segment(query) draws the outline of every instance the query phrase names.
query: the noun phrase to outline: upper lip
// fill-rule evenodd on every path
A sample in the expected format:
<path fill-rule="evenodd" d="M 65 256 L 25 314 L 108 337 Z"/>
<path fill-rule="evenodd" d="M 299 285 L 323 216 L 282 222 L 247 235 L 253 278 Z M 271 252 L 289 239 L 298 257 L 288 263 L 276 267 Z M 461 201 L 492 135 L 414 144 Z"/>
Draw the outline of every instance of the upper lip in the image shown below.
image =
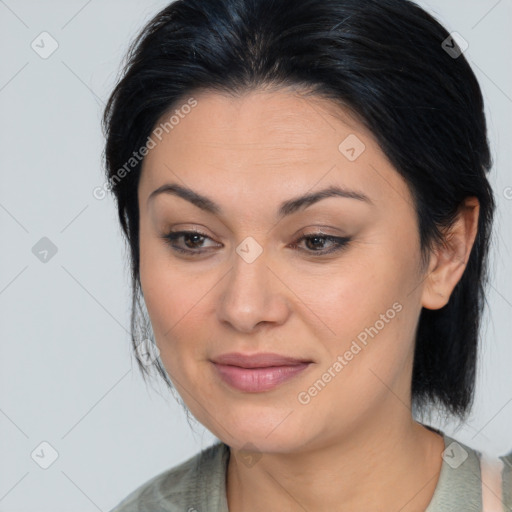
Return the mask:
<path fill-rule="evenodd" d="M 236 366 L 246 368 L 259 368 L 275 366 L 292 366 L 304 363 L 311 363 L 312 361 L 301 358 L 295 358 L 272 353 L 260 353 L 249 355 L 250 354 L 234 353 L 226 353 L 218 356 L 211 360 L 215 363 Z"/>

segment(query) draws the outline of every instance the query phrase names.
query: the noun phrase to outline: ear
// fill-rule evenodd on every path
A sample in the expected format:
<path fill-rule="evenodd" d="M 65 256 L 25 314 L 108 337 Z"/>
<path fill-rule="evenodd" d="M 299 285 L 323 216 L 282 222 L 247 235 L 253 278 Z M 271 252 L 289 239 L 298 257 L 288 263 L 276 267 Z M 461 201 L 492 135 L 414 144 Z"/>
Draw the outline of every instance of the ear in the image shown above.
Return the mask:
<path fill-rule="evenodd" d="M 478 221 L 480 205 L 477 197 L 468 197 L 459 208 L 457 219 L 454 224 L 445 235 L 445 240 L 443 244 L 432 252 L 422 295 L 422 304 L 424 308 L 435 310 L 444 307 L 448 302 L 454 288 L 461 278 L 465 270 L 478 229 Z"/>

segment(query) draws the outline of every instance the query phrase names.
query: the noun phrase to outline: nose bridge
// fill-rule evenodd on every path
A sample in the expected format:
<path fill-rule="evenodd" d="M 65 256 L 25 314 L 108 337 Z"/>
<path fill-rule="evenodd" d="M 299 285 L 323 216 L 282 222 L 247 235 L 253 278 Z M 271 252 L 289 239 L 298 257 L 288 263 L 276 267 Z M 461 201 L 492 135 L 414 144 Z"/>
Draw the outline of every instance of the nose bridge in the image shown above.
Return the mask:
<path fill-rule="evenodd" d="M 240 330 L 250 330 L 256 325 L 262 322 L 282 322 L 287 309 L 284 298 L 281 293 L 282 287 L 269 268 L 272 264 L 269 260 L 267 251 L 252 237 L 247 237 L 236 247 L 233 262 L 233 267 L 225 286 L 221 303 L 218 313 L 223 320 L 227 321 Z"/>

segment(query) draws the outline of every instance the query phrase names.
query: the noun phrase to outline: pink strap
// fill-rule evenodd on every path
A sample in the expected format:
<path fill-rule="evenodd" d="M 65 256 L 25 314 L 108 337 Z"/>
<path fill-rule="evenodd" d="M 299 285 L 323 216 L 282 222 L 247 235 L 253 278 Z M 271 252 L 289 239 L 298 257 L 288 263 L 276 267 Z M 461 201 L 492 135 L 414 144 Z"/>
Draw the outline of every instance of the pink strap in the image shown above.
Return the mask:
<path fill-rule="evenodd" d="M 505 510 L 502 500 L 502 473 L 504 465 L 502 460 L 498 458 L 488 456 L 487 454 L 483 453 L 480 457 L 480 462 L 482 486 L 482 512 L 502 512 Z"/>

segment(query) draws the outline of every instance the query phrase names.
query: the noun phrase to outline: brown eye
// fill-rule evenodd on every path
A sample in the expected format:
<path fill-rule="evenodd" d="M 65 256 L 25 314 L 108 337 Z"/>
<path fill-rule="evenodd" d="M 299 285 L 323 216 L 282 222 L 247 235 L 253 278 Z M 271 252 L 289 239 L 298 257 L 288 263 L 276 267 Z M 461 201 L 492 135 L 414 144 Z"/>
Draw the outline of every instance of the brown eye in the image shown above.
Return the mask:
<path fill-rule="evenodd" d="M 182 253 L 193 255 L 201 254 L 208 251 L 203 249 L 203 244 L 206 239 L 212 240 L 206 235 L 196 231 L 180 231 L 176 232 L 170 232 L 162 237 L 166 243 L 170 245 L 172 249 Z M 178 245 L 177 242 L 179 239 L 183 239 L 185 247 Z"/>
<path fill-rule="evenodd" d="M 305 249 L 301 250 L 316 256 L 321 256 L 333 253 L 341 250 L 347 246 L 351 239 L 348 237 L 337 237 L 320 233 L 311 233 L 313 234 L 303 235 L 292 243 L 291 247 L 296 248 L 300 242 L 305 242 Z M 179 231 L 177 232 L 170 232 L 162 237 L 166 243 L 170 245 L 172 249 L 178 252 L 194 256 L 209 252 L 209 249 L 205 249 L 203 243 L 207 240 L 211 240 L 211 238 L 204 234 L 196 231 Z M 176 243 L 183 238 L 184 246 Z M 330 243 L 329 248 L 325 248 L 326 243 Z"/>
<path fill-rule="evenodd" d="M 303 235 L 292 244 L 292 247 L 297 247 L 298 243 L 305 241 L 307 249 L 304 250 L 315 255 L 321 256 L 339 251 L 347 246 L 350 241 L 350 237 L 337 237 L 320 233 L 311 233 L 313 234 Z M 330 248 L 324 249 L 326 241 L 331 244 Z"/>

